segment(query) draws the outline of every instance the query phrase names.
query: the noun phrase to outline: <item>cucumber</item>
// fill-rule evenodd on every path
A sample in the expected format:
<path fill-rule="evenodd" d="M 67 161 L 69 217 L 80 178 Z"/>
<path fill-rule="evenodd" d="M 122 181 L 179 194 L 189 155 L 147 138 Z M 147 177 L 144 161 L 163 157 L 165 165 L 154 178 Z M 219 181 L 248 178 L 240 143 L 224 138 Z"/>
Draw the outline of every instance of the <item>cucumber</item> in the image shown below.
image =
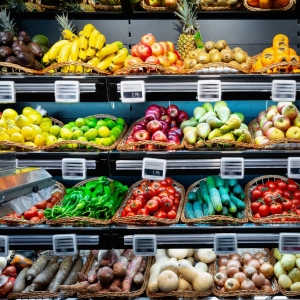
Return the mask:
<path fill-rule="evenodd" d="M 213 177 L 214 176 L 209 176 L 206 178 L 206 182 L 209 193 L 210 193 L 210 191 L 211 189 L 216 187 L 215 185 L 215 181 Z"/>
<path fill-rule="evenodd" d="M 203 216 L 209 216 L 208 207 L 207 203 L 204 202 L 202 207 L 203 209 Z"/>
<path fill-rule="evenodd" d="M 186 202 L 185 209 L 185 215 L 187 219 L 191 219 L 196 217 L 195 216 L 193 210 L 192 204 L 188 202 L 187 204 Z"/>
<path fill-rule="evenodd" d="M 234 187 L 233 192 L 234 195 L 242 200 L 246 199 L 245 198 L 245 194 L 243 188 L 238 184 Z"/>
<path fill-rule="evenodd" d="M 215 188 L 211 188 L 213 189 L 210 189 L 210 198 L 212 203 L 215 210 L 219 212 L 222 211 L 222 203 L 219 191 Z"/>
<path fill-rule="evenodd" d="M 204 199 L 204 200 L 208 207 L 208 215 L 215 215 L 215 210 L 213 205 L 209 196 L 206 196 Z"/>
<path fill-rule="evenodd" d="M 222 203 L 222 204 L 227 205 L 228 205 L 228 204 L 230 200 L 229 194 L 227 192 L 224 187 L 220 187 L 219 190 L 220 195 Z"/>
<path fill-rule="evenodd" d="M 228 179 L 228 181 L 229 187 L 234 188 L 238 183 L 236 179 Z"/>
<path fill-rule="evenodd" d="M 207 184 L 206 184 L 205 180 L 201 180 L 203 181 L 200 181 L 199 185 L 201 193 L 202 199 L 205 199 L 206 196 L 209 196 Z"/>
<path fill-rule="evenodd" d="M 223 206 L 221 214 L 225 216 L 228 216 L 228 210 L 226 206 Z"/>
<path fill-rule="evenodd" d="M 224 188 L 228 194 L 230 191 L 230 187 L 229 186 L 228 179 L 224 179 Z"/>
<path fill-rule="evenodd" d="M 216 188 L 224 187 L 224 179 L 223 179 L 218 175 L 214 175 L 213 177 L 215 181 Z"/>
<path fill-rule="evenodd" d="M 203 204 L 203 200 L 201 192 L 201 190 L 198 186 L 198 188 L 195 193 L 196 193 L 197 199 L 200 204 Z"/>
<path fill-rule="evenodd" d="M 196 218 L 204 217 L 203 216 L 203 212 L 201 204 L 197 201 L 193 203 L 193 211 Z"/>
<path fill-rule="evenodd" d="M 238 210 L 236 213 L 236 218 L 243 219 L 244 217 L 244 215 L 243 211 Z"/>
<path fill-rule="evenodd" d="M 233 193 L 230 193 L 230 196 L 229 194 L 231 202 L 235 203 L 233 204 L 238 208 L 236 209 L 243 210 L 246 208 L 246 204 L 241 200 L 234 196 Z"/>
<path fill-rule="evenodd" d="M 192 202 L 197 201 L 197 198 L 196 194 L 192 191 L 190 191 L 188 195 L 188 202 Z"/>
<path fill-rule="evenodd" d="M 237 207 L 235 205 L 232 201 L 229 201 L 228 209 L 229 213 L 235 213 L 237 211 Z"/>

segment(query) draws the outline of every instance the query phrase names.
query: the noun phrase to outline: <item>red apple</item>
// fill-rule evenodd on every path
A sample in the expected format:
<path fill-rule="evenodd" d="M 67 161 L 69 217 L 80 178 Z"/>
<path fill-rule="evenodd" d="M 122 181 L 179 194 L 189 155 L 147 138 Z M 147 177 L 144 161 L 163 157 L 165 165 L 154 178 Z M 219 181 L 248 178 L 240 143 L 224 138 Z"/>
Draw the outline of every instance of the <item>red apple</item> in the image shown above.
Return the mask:
<path fill-rule="evenodd" d="M 137 47 L 141 44 L 136 44 L 132 46 L 131 49 L 131 55 L 134 57 L 138 57 L 137 51 L 136 53 Z"/>
<path fill-rule="evenodd" d="M 171 120 L 170 116 L 166 115 L 162 115 L 159 120 L 162 121 L 164 121 L 169 127 L 171 124 L 172 118 Z"/>
<path fill-rule="evenodd" d="M 166 114 L 169 116 L 173 119 L 177 118 L 177 117 L 179 114 L 179 108 L 175 105 L 169 105 L 166 109 Z"/>
<path fill-rule="evenodd" d="M 177 124 L 176 120 L 172 119 L 171 123 L 170 128 L 178 126 L 177 125 Z"/>
<path fill-rule="evenodd" d="M 267 134 L 267 138 L 270 140 L 274 140 L 281 139 L 285 137 L 285 134 L 280 129 L 273 127 L 272 127 L 268 129 Z"/>
<path fill-rule="evenodd" d="M 261 129 L 262 132 L 266 137 L 268 129 L 274 126 L 272 121 L 266 121 L 263 125 Z"/>
<path fill-rule="evenodd" d="M 170 41 L 165 42 L 169 45 L 171 53 L 172 52 L 176 51 L 175 50 L 175 45 Z M 169 1 L 173 1 L 177 2 L 177 0 L 171 0 Z"/>
<path fill-rule="evenodd" d="M 180 124 L 184 121 L 189 119 L 188 115 L 185 111 L 181 110 L 179 110 L 178 115 L 176 119 L 176 122 Z"/>
<path fill-rule="evenodd" d="M 146 112 L 147 114 L 147 111 L 150 111 L 154 109 L 155 110 L 160 114 L 162 113 L 161 108 L 159 105 L 155 104 L 151 104 L 147 109 Z"/>
<path fill-rule="evenodd" d="M 165 107 L 161 106 L 160 107 L 162 116 L 163 115 L 167 114 L 166 113 L 166 111 Z"/>
<path fill-rule="evenodd" d="M 151 139 L 156 141 L 167 142 L 168 140 L 166 135 L 163 131 L 159 130 L 159 131 L 154 132 L 151 138 Z"/>
<path fill-rule="evenodd" d="M 178 59 L 175 53 L 170 51 L 167 53 L 167 58 L 168 58 L 171 64 L 177 63 L 176 62 Z"/>
<path fill-rule="evenodd" d="M 152 53 L 153 55 L 158 56 L 164 55 L 164 48 L 160 43 L 156 42 L 151 45 Z"/>
<path fill-rule="evenodd" d="M 138 57 L 131 57 L 127 60 L 127 64 L 130 65 L 137 65 L 143 63 L 143 61 Z"/>
<path fill-rule="evenodd" d="M 170 126 L 165 122 L 164 121 L 160 121 L 160 123 L 161 123 L 163 128 L 162 131 L 164 131 L 166 134 L 167 136 L 168 131 Z"/>
<path fill-rule="evenodd" d="M 149 0 L 149 5 L 153 7 L 156 7 L 161 6 L 161 0 Z"/>
<path fill-rule="evenodd" d="M 171 70 L 176 73 L 179 73 L 181 71 L 181 67 L 177 66 L 176 64 L 172 64 L 169 68 Z M 171 53 L 170 51 L 169 53 Z"/>
<path fill-rule="evenodd" d="M 168 142 L 173 141 L 178 145 L 180 145 L 180 139 L 178 135 L 172 134 L 170 135 L 169 133 L 168 138 Z"/>
<path fill-rule="evenodd" d="M 152 56 L 147 57 L 145 61 L 147 63 L 158 64 L 159 66 L 160 62 L 159 59 L 155 56 L 152 55 Z"/>
<path fill-rule="evenodd" d="M 152 51 L 150 46 L 142 44 L 141 44 L 137 47 L 136 51 L 138 56 L 141 60 L 145 61 L 146 58 L 152 55 Z"/>
<path fill-rule="evenodd" d="M 146 114 L 144 118 L 147 123 L 153 120 L 159 120 L 160 116 L 154 109 L 152 112 L 148 112 L 147 115 Z"/>
<path fill-rule="evenodd" d="M 292 105 L 287 105 L 282 108 L 282 112 L 281 112 L 283 116 L 287 117 L 291 120 L 295 119 L 297 117 L 298 113 L 298 108 L 297 110 L 296 106 Z"/>
<path fill-rule="evenodd" d="M 148 122 L 144 119 L 142 120 L 138 123 L 137 124 L 144 126 L 146 126 Z"/>
<path fill-rule="evenodd" d="M 136 142 L 135 141 L 134 137 L 133 136 L 129 136 L 126 141 L 125 144 L 128 144 Z"/>
<path fill-rule="evenodd" d="M 265 144 L 271 141 L 266 137 L 264 136 L 257 136 L 259 137 L 255 137 L 255 143 L 259 145 Z"/>
<path fill-rule="evenodd" d="M 149 133 L 152 134 L 157 131 L 163 129 L 163 127 L 160 121 L 156 120 L 152 120 L 147 124 L 146 128 Z"/>
<path fill-rule="evenodd" d="M 276 110 L 274 109 L 270 110 L 267 112 L 267 118 L 270 122 L 274 116 L 279 114 L 279 112 L 278 112 L 276 108 Z"/>
<path fill-rule="evenodd" d="M 293 103 L 291 102 L 278 102 L 277 104 L 277 108 L 279 113 L 282 113 L 282 110 L 284 106 L 289 105 L 293 105 Z"/>
<path fill-rule="evenodd" d="M 273 125 L 277 119 L 277 118 L 282 117 L 284 116 L 280 114 L 278 114 L 274 116 L 273 117 L 272 119 Z"/>
<path fill-rule="evenodd" d="M 150 135 L 148 131 L 146 130 L 138 130 L 140 131 L 136 131 L 134 135 L 134 137 L 135 141 L 139 141 L 150 140 Z"/>
<path fill-rule="evenodd" d="M 267 111 L 263 110 L 265 111 L 261 111 L 258 116 L 258 119 L 257 117 L 259 124 L 260 122 L 263 117 L 267 117 Z"/>
<path fill-rule="evenodd" d="M 163 46 L 164 50 L 164 55 L 165 55 L 170 51 L 170 47 L 168 43 L 164 41 L 160 41 L 162 42 L 158 42 Z"/>
<path fill-rule="evenodd" d="M 140 130 L 146 130 L 146 127 L 145 126 L 140 124 L 135 124 L 137 125 L 133 125 L 135 126 L 133 127 L 131 135 L 134 135 L 134 133 Z"/>
<path fill-rule="evenodd" d="M 173 132 L 176 132 L 179 136 L 181 139 L 183 137 L 183 133 L 181 129 L 179 127 L 175 126 L 173 128 L 172 126 L 169 130 L 169 134 Z"/>
<path fill-rule="evenodd" d="M 181 61 L 180 54 L 177 52 L 179 51 L 174 50 L 173 52 L 177 55 L 179 61 L 180 59 Z M 183 62 L 182 61 L 182 63 L 183 63 Z"/>
<path fill-rule="evenodd" d="M 274 127 L 275 127 L 283 131 L 286 131 L 291 125 L 290 119 L 288 117 L 283 116 L 276 118 L 276 121 L 274 123 Z"/>
<path fill-rule="evenodd" d="M 177 4 L 177 0 L 165 0 L 165 3 L 166 7 L 172 8 L 176 8 Z"/>
<path fill-rule="evenodd" d="M 156 42 L 156 40 L 153 34 L 152 33 L 148 33 L 148 34 L 143 35 L 140 41 L 140 43 L 144 44 L 145 45 L 151 46 L 152 44 Z"/>
<path fill-rule="evenodd" d="M 160 62 L 160 64 L 167 68 L 170 66 L 170 62 L 167 57 L 168 56 L 161 55 L 163 56 L 158 56 L 158 58 Z"/>

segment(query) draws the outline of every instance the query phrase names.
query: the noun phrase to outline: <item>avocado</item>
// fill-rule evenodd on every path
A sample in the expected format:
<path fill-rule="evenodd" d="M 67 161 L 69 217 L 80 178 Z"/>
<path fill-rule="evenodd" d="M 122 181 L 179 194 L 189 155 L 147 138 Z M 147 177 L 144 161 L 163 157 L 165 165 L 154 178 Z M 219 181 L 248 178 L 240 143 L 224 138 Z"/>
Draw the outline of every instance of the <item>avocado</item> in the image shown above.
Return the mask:
<path fill-rule="evenodd" d="M 6 58 L 12 55 L 13 53 L 12 49 L 10 47 L 6 46 L 0 46 L 0 58 Z"/>
<path fill-rule="evenodd" d="M 39 43 L 37 44 L 42 45 L 48 47 L 49 45 L 49 40 L 46 36 L 42 35 L 38 34 L 40 35 L 35 35 L 32 39 L 31 38 L 32 42 Z"/>
<path fill-rule="evenodd" d="M 31 39 L 27 32 L 23 31 L 22 31 L 18 33 L 17 39 L 24 42 L 26 44 L 30 43 L 31 41 Z"/>
<path fill-rule="evenodd" d="M 13 34 L 11 32 L 7 31 L 1 31 L 0 34 L 0 45 L 11 46 L 13 42 L 14 38 Z"/>
<path fill-rule="evenodd" d="M 17 63 L 17 58 L 14 56 L 10 56 L 6 58 L 5 62 L 10 63 L 17 64 L 18 62 Z"/>
<path fill-rule="evenodd" d="M 17 56 L 17 60 L 19 65 L 24 66 L 22 67 L 33 68 L 35 65 L 35 60 L 29 53 L 23 52 L 19 52 Z"/>
<path fill-rule="evenodd" d="M 43 57 L 43 52 L 39 44 L 35 42 L 29 42 L 31 43 L 27 44 L 27 48 L 36 56 L 34 57 L 39 57 L 39 58 Z"/>

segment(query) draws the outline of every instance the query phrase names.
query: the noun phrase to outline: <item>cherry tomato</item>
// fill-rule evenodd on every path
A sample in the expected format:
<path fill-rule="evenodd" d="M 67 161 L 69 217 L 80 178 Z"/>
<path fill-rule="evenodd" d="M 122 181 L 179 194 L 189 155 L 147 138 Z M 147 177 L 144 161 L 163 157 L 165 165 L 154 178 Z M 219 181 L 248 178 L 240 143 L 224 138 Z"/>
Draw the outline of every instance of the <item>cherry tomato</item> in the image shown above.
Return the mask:
<path fill-rule="evenodd" d="M 298 188 L 298 186 L 293 180 L 289 180 L 287 186 L 287 190 L 291 192 L 295 192 Z"/>
<path fill-rule="evenodd" d="M 273 194 L 268 194 L 264 196 L 263 199 L 263 200 L 266 205 L 270 205 L 273 201 L 274 203 L 276 199 Z"/>
<path fill-rule="evenodd" d="M 155 196 L 156 196 L 156 190 L 155 190 L 151 187 L 150 186 L 144 189 L 144 190 L 146 194 L 145 193 L 146 200 L 148 200 Z"/>
<path fill-rule="evenodd" d="M 254 218 L 258 219 L 261 218 L 260 214 L 258 213 L 257 212 L 254 216 Z"/>
<path fill-rule="evenodd" d="M 52 195 L 51 198 L 50 202 L 54 205 L 60 200 L 57 196 Z"/>
<path fill-rule="evenodd" d="M 166 218 L 166 213 L 162 210 L 160 210 L 154 214 L 155 217 L 160 218 Z"/>
<path fill-rule="evenodd" d="M 268 187 L 270 189 L 275 189 L 276 187 L 276 183 L 273 183 L 275 182 L 270 180 L 265 183 L 266 187 Z"/>
<path fill-rule="evenodd" d="M 277 187 L 283 190 L 285 190 L 287 187 L 287 183 L 285 181 L 281 180 L 275 180 L 275 182 L 277 185 Z"/>
<path fill-rule="evenodd" d="M 158 201 L 152 199 L 150 200 L 146 203 L 146 207 L 149 212 L 150 213 L 154 213 L 159 210 L 159 205 Z"/>
<path fill-rule="evenodd" d="M 287 199 L 283 199 L 281 203 L 282 205 L 283 210 L 286 211 L 290 211 L 292 207 L 292 203 L 291 201 Z"/>
<path fill-rule="evenodd" d="M 161 210 L 165 211 L 163 212 L 168 212 L 172 209 L 173 205 L 173 201 L 168 197 L 163 197 L 165 198 L 162 198 L 161 204 L 160 208 L 161 206 Z"/>
<path fill-rule="evenodd" d="M 262 203 L 260 202 L 254 201 L 256 202 L 252 202 L 251 205 L 251 209 L 253 213 L 258 213 L 260 205 L 261 207 L 262 205 Z"/>
<path fill-rule="evenodd" d="M 47 205 L 47 201 L 41 201 L 36 204 L 34 205 L 38 208 L 36 209 L 45 209 Z"/>
<path fill-rule="evenodd" d="M 140 200 L 134 200 L 130 205 L 131 211 L 136 213 L 138 211 L 142 208 L 142 204 Z"/>
<path fill-rule="evenodd" d="M 139 187 L 144 188 L 145 188 L 151 185 L 151 183 L 147 180 L 142 180 L 139 186 Z"/>
<path fill-rule="evenodd" d="M 171 209 L 168 213 L 167 211 L 167 218 L 170 219 L 175 219 L 177 214 L 176 215 L 176 211 L 172 209 L 172 211 Z"/>
<path fill-rule="evenodd" d="M 293 197 L 293 193 L 287 190 L 284 190 L 283 193 L 283 197 L 285 198 L 292 199 Z"/>
<path fill-rule="evenodd" d="M 168 186 L 166 189 L 169 194 L 171 194 L 175 195 L 176 189 L 172 186 Z"/>
<path fill-rule="evenodd" d="M 300 190 L 297 189 L 293 194 L 293 197 L 300 200 Z"/>
<path fill-rule="evenodd" d="M 34 223 L 36 223 L 40 221 L 40 218 L 37 216 L 35 216 L 31 218 L 30 221 Z"/>
<path fill-rule="evenodd" d="M 173 179 L 169 177 L 168 177 L 164 180 L 166 180 L 168 186 L 172 186 L 173 182 Z"/>
<path fill-rule="evenodd" d="M 123 211 L 127 214 L 132 211 L 131 208 L 131 206 L 127 204 L 124 208 Z"/>
<path fill-rule="evenodd" d="M 281 214 L 283 210 L 282 204 L 275 202 L 273 202 L 270 206 L 270 210 L 271 214 Z"/>
<path fill-rule="evenodd" d="M 269 215 L 270 215 L 270 209 L 268 205 L 262 205 L 259 207 L 259 211 L 258 212 L 261 217 L 265 217 Z"/>
<path fill-rule="evenodd" d="M 127 217 L 131 216 L 135 216 L 137 214 L 135 213 L 131 211 L 132 212 L 130 212 L 125 216 L 129 216 Z"/>
<path fill-rule="evenodd" d="M 168 184 L 166 180 L 162 180 L 160 181 L 161 187 L 167 187 L 168 185 Z"/>
<path fill-rule="evenodd" d="M 37 211 L 37 215 L 41 220 L 44 216 L 44 212 L 42 211 Z"/>
<path fill-rule="evenodd" d="M 155 181 L 151 183 L 150 187 L 151 187 L 155 190 L 157 191 L 161 186 L 160 182 L 159 181 Z"/>
<path fill-rule="evenodd" d="M 252 190 L 251 193 L 251 200 L 252 202 L 257 200 L 262 197 L 262 192 L 258 189 L 256 188 Z"/>
<path fill-rule="evenodd" d="M 136 196 L 137 197 L 133 200 L 140 200 L 142 204 L 143 207 L 145 205 L 147 201 L 145 196 L 143 195 L 140 195 Z"/>
<path fill-rule="evenodd" d="M 53 204 L 51 203 L 47 203 L 46 209 L 47 208 L 52 208 L 53 206 Z"/>
<path fill-rule="evenodd" d="M 148 212 L 147 208 L 141 208 L 137 213 L 137 215 L 142 215 L 149 216 L 149 212 Z"/>
<path fill-rule="evenodd" d="M 135 198 L 136 197 L 139 195 L 142 195 L 146 197 L 146 193 L 144 189 L 142 188 L 138 188 L 134 190 L 132 194 Z"/>

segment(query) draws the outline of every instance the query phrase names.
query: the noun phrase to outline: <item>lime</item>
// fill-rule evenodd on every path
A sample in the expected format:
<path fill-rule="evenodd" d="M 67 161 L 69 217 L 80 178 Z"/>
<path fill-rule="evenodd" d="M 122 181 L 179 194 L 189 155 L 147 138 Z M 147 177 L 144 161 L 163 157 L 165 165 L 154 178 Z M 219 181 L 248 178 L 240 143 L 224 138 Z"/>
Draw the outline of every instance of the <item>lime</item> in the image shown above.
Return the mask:
<path fill-rule="evenodd" d="M 85 133 L 84 134 L 84 138 L 85 136 L 87 140 L 90 141 L 95 140 L 95 139 L 98 135 L 98 133 L 96 129 L 92 128 L 90 129 Z"/>
<path fill-rule="evenodd" d="M 7 132 L 10 136 L 15 133 L 20 133 L 21 131 L 22 130 L 18 127 L 14 125 L 9 125 L 7 129 Z"/>
<path fill-rule="evenodd" d="M 5 132 L 4 131 L 0 131 L 0 141 L 10 141 L 11 139 L 9 135 Z"/>
<path fill-rule="evenodd" d="M 97 124 L 99 126 L 107 126 L 107 123 L 103 120 L 102 119 L 98 121 Z"/>
<path fill-rule="evenodd" d="M 51 127 L 52 127 L 52 124 L 51 123 L 47 121 L 43 121 L 39 126 L 42 130 L 42 132 L 49 132 Z"/>
<path fill-rule="evenodd" d="M 71 125 L 71 128 L 75 126 L 76 126 L 75 122 L 72 121 L 67 124 Z"/>
<path fill-rule="evenodd" d="M 45 145 L 46 141 L 46 137 L 42 134 L 37 134 L 34 139 L 34 144 L 35 142 L 36 146 L 40 147 Z"/>
<path fill-rule="evenodd" d="M 21 128 L 25 127 L 23 126 L 28 126 L 32 124 L 32 121 L 27 117 L 23 115 L 20 115 L 16 117 L 15 120 L 15 125 Z"/>
<path fill-rule="evenodd" d="M 83 137 L 83 132 L 79 129 L 77 130 L 75 130 L 72 135 L 72 139 L 75 140 L 76 140 L 80 137 Z"/>
<path fill-rule="evenodd" d="M 62 145 L 61 146 L 60 144 L 59 149 L 65 149 L 66 147 L 66 145 L 64 144 Z M 62 138 L 58 138 L 57 141 L 57 143 L 64 141 Z"/>
<path fill-rule="evenodd" d="M 80 129 L 81 130 L 85 133 L 86 132 L 90 129 L 88 126 L 84 126 L 80 127 Z"/>
<path fill-rule="evenodd" d="M 73 126 L 69 124 L 66 124 L 62 127 L 64 128 L 71 129 Z"/>
<path fill-rule="evenodd" d="M 58 136 L 60 133 L 61 129 L 58 125 L 54 125 L 50 127 L 49 132 L 51 135 Z"/>
<path fill-rule="evenodd" d="M 89 141 L 83 136 L 80 137 L 76 140 L 80 141 L 87 142 Z M 79 146 L 78 144 L 79 148 L 85 148 L 85 145 L 83 145 L 79 144 Z"/>
<path fill-rule="evenodd" d="M 111 134 L 110 133 L 110 137 L 112 141 L 112 143 L 116 143 L 114 142 L 118 139 L 117 138 L 115 135 Z"/>
<path fill-rule="evenodd" d="M 123 126 L 124 127 L 126 123 L 124 119 L 122 118 L 117 118 L 115 121 L 115 123 Z"/>
<path fill-rule="evenodd" d="M 114 127 L 116 128 L 120 128 L 122 133 L 123 129 L 124 131 L 124 126 L 123 126 L 119 124 L 118 124 Z"/>
<path fill-rule="evenodd" d="M 104 118 L 104 121 L 107 122 L 111 120 L 110 118 Z"/>
<path fill-rule="evenodd" d="M 84 118 L 77 118 L 75 121 L 75 123 L 77 127 L 81 127 L 86 125 L 86 122 Z"/>
<path fill-rule="evenodd" d="M 104 137 L 106 138 L 102 138 L 102 144 L 103 146 L 107 146 L 107 147 L 113 144 L 112 139 L 109 137 Z"/>
<path fill-rule="evenodd" d="M 36 135 L 37 134 L 42 134 L 42 129 L 37 125 L 31 124 L 30 127 L 32 127 L 34 130 Z"/>
<path fill-rule="evenodd" d="M 27 117 L 31 120 L 32 124 L 37 125 L 39 125 L 42 121 L 43 117 L 42 116 L 38 111 L 34 110 L 32 112 L 28 113 Z"/>
<path fill-rule="evenodd" d="M 61 138 L 63 138 L 65 140 L 71 140 L 72 138 L 73 133 L 72 132 L 71 130 L 65 129 L 66 130 L 61 130 L 61 134 L 60 132 Z"/>
<path fill-rule="evenodd" d="M 67 144 L 67 148 L 70 149 L 76 149 L 78 145 L 75 143 L 69 143 L 71 144 Z"/>
<path fill-rule="evenodd" d="M 53 144 L 57 143 L 57 138 L 54 136 L 51 135 L 47 137 L 46 140 L 46 145 L 49 146 Z"/>
<path fill-rule="evenodd" d="M 108 122 L 107 120 L 107 127 L 110 129 L 114 128 L 116 125 L 116 124 L 113 120 L 109 120 Z"/>
<path fill-rule="evenodd" d="M 51 134 L 48 132 L 42 132 L 42 135 L 46 138 Z"/>
<path fill-rule="evenodd" d="M 117 126 L 115 127 L 111 130 L 111 134 L 115 135 L 117 139 L 121 134 L 122 132 L 122 130 Z"/>
<path fill-rule="evenodd" d="M 7 120 L 9 119 L 14 120 L 18 115 L 18 114 L 14 109 L 8 108 L 9 109 L 5 109 L 2 114 L 2 117 Z"/>
<path fill-rule="evenodd" d="M 70 130 L 73 132 L 77 130 L 80 130 L 80 128 L 76 126 L 73 126 Z"/>
<path fill-rule="evenodd" d="M 35 131 L 32 127 L 28 126 L 24 126 L 21 131 L 22 136 L 23 134 L 24 139 L 28 141 L 28 140 L 32 140 L 35 136 L 36 135 Z"/>
<path fill-rule="evenodd" d="M 110 131 L 108 127 L 104 126 L 100 127 L 102 128 L 99 128 L 98 132 L 100 137 L 104 138 L 105 137 L 109 137 L 110 133 Z"/>
<path fill-rule="evenodd" d="M 95 129 L 98 131 L 100 127 L 103 127 L 101 126 L 97 125 L 96 124 Z"/>
<path fill-rule="evenodd" d="M 87 126 L 91 128 L 95 128 L 95 127 L 97 124 L 97 120 L 96 119 L 94 120 L 88 120 L 86 123 Z"/>
<path fill-rule="evenodd" d="M 87 145 L 86 148 L 88 150 L 94 150 L 95 148 L 91 145 Z M 91 144 L 96 144 L 96 141 L 90 141 Z"/>
<path fill-rule="evenodd" d="M 23 107 L 22 114 L 26 116 L 34 110 L 32 107 L 25 107 L 24 109 Z"/>

